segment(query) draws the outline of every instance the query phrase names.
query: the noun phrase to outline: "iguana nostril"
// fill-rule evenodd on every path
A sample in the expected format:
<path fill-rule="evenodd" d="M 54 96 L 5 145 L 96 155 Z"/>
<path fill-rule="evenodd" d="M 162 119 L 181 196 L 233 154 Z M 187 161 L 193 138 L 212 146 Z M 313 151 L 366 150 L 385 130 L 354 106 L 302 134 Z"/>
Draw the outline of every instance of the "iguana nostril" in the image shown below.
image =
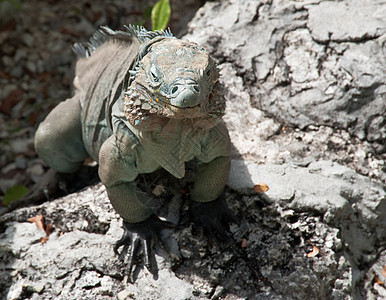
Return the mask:
<path fill-rule="evenodd" d="M 176 96 L 175 96 L 171 98 L 171 103 L 172 105 L 184 108 L 188 107 L 192 107 L 196 106 L 200 104 L 200 98 L 199 94 L 195 92 L 193 88 L 191 89 L 180 89 Z"/>
<path fill-rule="evenodd" d="M 189 78 L 177 78 L 169 88 L 170 102 L 172 105 L 183 108 L 194 107 L 200 104 L 201 99 L 200 94 L 200 90 L 201 92 L 200 86 L 197 81 Z"/>

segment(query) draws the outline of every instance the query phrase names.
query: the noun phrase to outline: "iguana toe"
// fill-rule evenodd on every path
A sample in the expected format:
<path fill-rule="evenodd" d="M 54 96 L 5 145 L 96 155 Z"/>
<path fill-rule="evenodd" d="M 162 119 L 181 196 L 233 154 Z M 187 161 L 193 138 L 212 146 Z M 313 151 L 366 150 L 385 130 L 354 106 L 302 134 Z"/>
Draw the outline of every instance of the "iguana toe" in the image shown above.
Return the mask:
<path fill-rule="evenodd" d="M 143 263 L 146 267 L 153 275 L 157 275 L 158 271 L 158 268 L 155 257 L 154 246 L 155 242 L 164 243 L 160 238 L 161 236 L 160 231 L 173 227 L 170 223 L 162 221 L 154 215 L 153 215 L 144 221 L 137 223 L 131 223 L 123 222 L 123 226 L 124 232 L 122 236 L 116 243 L 114 247 L 114 252 L 118 255 L 120 260 L 124 260 L 127 255 L 128 257 L 128 273 L 129 277 L 133 282 L 132 274 L 134 265 L 139 265 L 136 259 L 140 254 L 143 259 Z M 119 253 L 118 249 L 123 245 L 122 251 Z"/>

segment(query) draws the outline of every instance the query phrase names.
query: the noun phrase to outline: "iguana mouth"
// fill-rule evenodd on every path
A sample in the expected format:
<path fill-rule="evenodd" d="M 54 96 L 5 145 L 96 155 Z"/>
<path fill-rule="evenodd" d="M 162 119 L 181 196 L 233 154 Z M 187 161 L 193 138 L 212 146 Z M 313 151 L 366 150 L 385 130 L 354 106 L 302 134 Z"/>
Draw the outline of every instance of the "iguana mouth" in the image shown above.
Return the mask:
<path fill-rule="evenodd" d="M 201 109 L 201 105 L 199 104 L 198 104 L 192 107 L 181 107 L 171 104 L 169 99 L 167 97 L 167 101 L 157 100 L 158 104 L 162 104 L 160 106 L 165 108 L 174 114 L 174 117 L 183 118 L 191 118 L 196 116 L 200 113 Z M 154 113 L 158 113 L 160 111 L 158 111 Z M 161 110 L 162 112 L 162 107 Z"/>
<path fill-rule="evenodd" d="M 151 99 L 150 103 L 154 103 L 154 101 L 158 104 L 152 105 L 155 108 L 157 108 L 157 106 L 166 106 L 174 110 L 183 110 L 196 109 L 200 107 L 201 105 L 201 103 L 197 103 L 196 105 L 192 106 L 185 106 L 185 107 L 173 104 L 173 98 L 170 98 L 163 95 L 161 96 L 157 96 L 153 94 L 154 95 L 152 101 Z"/>
<path fill-rule="evenodd" d="M 179 116 L 184 117 L 191 117 L 197 115 L 201 110 L 201 108 L 199 104 L 193 107 L 180 107 L 169 104 L 169 109 Z"/>
<path fill-rule="evenodd" d="M 173 105 L 170 101 L 170 100 L 169 98 L 167 102 L 165 101 L 160 100 L 158 101 L 165 105 L 171 108 L 175 109 L 184 110 L 195 109 L 200 107 L 201 105 L 200 103 L 193 106 L 187 107 L 182 107 L 177 105 Z"/>

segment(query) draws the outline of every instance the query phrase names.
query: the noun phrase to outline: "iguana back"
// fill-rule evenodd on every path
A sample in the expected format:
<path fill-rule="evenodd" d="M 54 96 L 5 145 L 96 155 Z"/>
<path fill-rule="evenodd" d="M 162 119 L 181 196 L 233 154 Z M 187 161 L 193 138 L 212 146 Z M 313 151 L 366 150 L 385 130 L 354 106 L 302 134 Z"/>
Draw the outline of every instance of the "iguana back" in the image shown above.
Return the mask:
<path fill-rule="evenodd" d="M 87 151 L 94 160 L 98 161 L 98 156 L 100 148 L 105 140 L 113 133 L 111 121 L 113 104 L 122 96 L 122 92 L 127 88 L 129 77 L 129 72 L 132 68 L 138 55 L 140 44 L 138 40 L 131 34 L 124 32 L 114 32 L 103 26 L 90 40 L 88 49 L 78 44 L 74 44 L 74 50 L 78 57 L 76 65 L 74 82 L 75 92 L 80 96 L 82 132 L 84 145 Z"/>

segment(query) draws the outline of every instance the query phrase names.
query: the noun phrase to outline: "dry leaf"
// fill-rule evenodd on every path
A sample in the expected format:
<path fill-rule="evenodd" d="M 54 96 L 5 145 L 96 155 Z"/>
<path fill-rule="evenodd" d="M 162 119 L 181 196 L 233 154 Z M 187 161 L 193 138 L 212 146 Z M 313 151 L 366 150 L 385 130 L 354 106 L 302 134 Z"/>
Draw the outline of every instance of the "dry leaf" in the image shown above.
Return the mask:
<path fill-rule="evenodd" d="M 305 241 L 312 246 L 313 246 L 313 251 L 308 254 L 312 255 L 310 254 L 313 253 L 314 249 L 316 248 L 318 252 L 319 253 L 314 254 L 316 255 L 320 253 L 326 256 L 328 256 L 328 254 L 317 247 L 316 247 L 314 243 L 313 243 L 309 240 Z M 309 256 L 312 257 L 313 257 L 313 256 Z"/>
<path fill-rule="evenodd" d="M 24 91 L 21 89 L 16 89 L 9 92 L 9 94 L 4 98 L 3 98 L 0 104 L 0 112 L 4 113 L 5 114 L 10 114 L 13 107 L 17 104 L 23 99 Z"/>
<path fill-rule="evenodd" d="M 49 238 L 49 236 L 51 232 L 51 225 L 50 223 L 45 226 L 44 225 L 44 219 L 43 215 L 39 215 L 39 216 L 32 217 L 28 219 L 29 222 L 34 223 L 38 226 L 37 227 L 46 233 L 46 235 L 45 237 L 41 237 L 40 240 L 42 244 L 45 244 Z"/>
<path fill-rule="evenodd" d="M 260 183 L 256 185 L 255 185 L 253 189 L 254 189 L 255 192 L 260 193 L 264 193 L 268 191 L 269 189 L 268 185 L 267 185 L 264 183 Z"/>
<path fill-rule="evenodd" d="M 241 248 L 246 248 L 247 246 L 247 241 L 249 241 L 245 238 L 242 238 L 241 244 Z"/>
<path fill-rule="evenodd" d="M 47 238 L 48 238 L 49 234 L 50 236 L 51 230 L 51 225 L 49 222 L 46 226 L 45 230 Z"/>
<path fill-rule="evenodd" d="M 76 37 L 80 37 L 81 35 L 78 31 L 71 28 L 69 27 L 63 26 L 60 28 L 60 32 L 64 34 L 69 35 Z"/>
<path fill-rule="evenodd" d="M 313 245 L 313 250 L 311 252 L 307 253 L 307 257 L 310 258 L 317 256 L 319 254 L 319 250 L 318 247 L 314 246 Z"/>
<path fill-rule="evenodd" d="M 48 241 L 49 237 L 47 236 L 45 237 L 41 237 L 40 240 L 41 243 L 44 244 Z"/>
<path fill-rule="evenodd" d="M 39 216 L 32 217 L 28 219 L 29 222 L 34 223 L 36 224 L 38 228 L 44 231 L 45 231 L 44 226 L 44 219 L 43 215 L 39 215 Z"/>
<path fill-rule="evenodd" d="M 384 284 L 384 282 L 382 282 L 379 278 L 375 272 L 374 275 L 373 282 L 381 286 L 385 285 Z"/>
<path fill-rule="evenodd" d="M 41 112 L 39 111 L 35 111 L 31 113 L 30 113 L 28 121 L 31 126 L 34 126 L 36 124 L 38 119 L 41 114 Z"/>
<path fill-rule="evenodd" d="M 11 79 L 12 77 L 12 76 L 2 71 L 0 71 L 0 78 L 3 79 Z"/>

